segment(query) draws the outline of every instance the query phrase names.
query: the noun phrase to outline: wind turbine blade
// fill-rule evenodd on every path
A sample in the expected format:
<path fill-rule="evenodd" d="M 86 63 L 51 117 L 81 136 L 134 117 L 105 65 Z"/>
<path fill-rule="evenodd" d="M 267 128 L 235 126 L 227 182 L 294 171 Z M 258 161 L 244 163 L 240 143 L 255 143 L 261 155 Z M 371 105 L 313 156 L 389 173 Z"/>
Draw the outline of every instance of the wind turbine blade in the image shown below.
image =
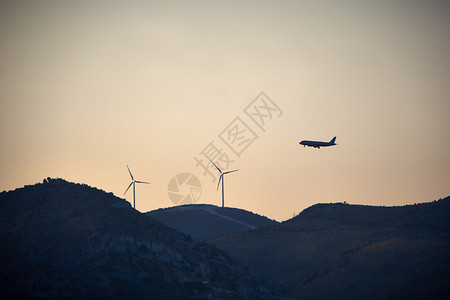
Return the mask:
<path fill-rule="evenodd" d="M 124 193 L 125 196 L 126 193 L 132 185 L 134 183 L 132 182 L 131 181 L 130 185 L 129 185 Z"/>
<path fill-rule="evenodd" d="M 222 173 L 219 178 L 218 185 L 217 186 L 217 190 L 218 190 L 220 183 L 223 178 L 222 179 L 223 175 Z"/>
<path fill-rule="evenodd" d="M 139 183 L 150 184 L 150 182 L 136 181 L 134 182 Z"/>
<path fill-rule="evenodd" d="M 221 174 L 222 172 L 219 167 L 215 164 L 214 165 L 214 161 L 213 163 L 210 159 L 210 161 L 216 168 Z"/>
<path fill-rule="evenodd" d="M 234 172 L 239 171 L 239 169 L 235 170 L 229 171 L 222 173 L 225 174 L 226 174 Z"/>
<path fill-rule="evenodd" d="M 128 166 L 127 164 L 127 166 L 128 170 L 131 177 L 134 182 L 134 178 Z"/>

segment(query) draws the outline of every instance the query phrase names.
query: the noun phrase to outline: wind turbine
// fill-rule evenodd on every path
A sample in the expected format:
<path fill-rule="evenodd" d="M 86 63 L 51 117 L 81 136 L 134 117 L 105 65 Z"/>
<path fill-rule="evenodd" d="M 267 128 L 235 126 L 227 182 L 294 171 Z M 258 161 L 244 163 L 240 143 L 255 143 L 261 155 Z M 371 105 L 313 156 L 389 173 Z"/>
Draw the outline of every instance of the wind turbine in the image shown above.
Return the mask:
<path fill-rule="evenodd" d="M 135 184 L 138 183 L 151 184 L 148 182 L 138 181 L 134 179 L 134 178 L 128 166 L 127 164 L 127 168 L 131 177 L 132 181 L 124 193 L 124 196 L 128 190 L 132 185 L 133 187 L 133 208 L 135 208 Z"/>
<path fill-rule="evenodd" d="M 219 167 L 210 160 L 210 161 L 216 168 L 220 173 L 220 175 L 218 183 L 217 190 L 218 190 L 221 180 L 222 182 L 222 207 L 224 207 L 224 175 L 230 173 L 238 171 L 238 170 L 239 169 L 230 171 L 222 172 Z"/>

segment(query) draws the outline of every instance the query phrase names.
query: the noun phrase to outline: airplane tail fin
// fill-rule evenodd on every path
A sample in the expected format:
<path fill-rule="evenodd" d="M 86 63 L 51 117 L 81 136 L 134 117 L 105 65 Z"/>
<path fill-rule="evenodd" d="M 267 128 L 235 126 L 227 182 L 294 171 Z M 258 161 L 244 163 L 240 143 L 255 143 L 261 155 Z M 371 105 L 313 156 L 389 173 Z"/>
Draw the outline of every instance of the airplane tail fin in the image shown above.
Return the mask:
<path fill-rule="evenodd" d="M 333 137 L 330 142 L 330 144 L 335 144 L 336 137 Z"/>

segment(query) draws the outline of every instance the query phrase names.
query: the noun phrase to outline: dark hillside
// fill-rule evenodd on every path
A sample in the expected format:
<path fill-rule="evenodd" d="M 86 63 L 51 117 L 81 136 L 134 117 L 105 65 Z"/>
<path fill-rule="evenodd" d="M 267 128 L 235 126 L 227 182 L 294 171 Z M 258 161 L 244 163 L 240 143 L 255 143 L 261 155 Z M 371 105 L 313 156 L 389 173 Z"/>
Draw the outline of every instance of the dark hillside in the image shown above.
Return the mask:
<path fill-rule="evenodd" d="M 196 240 L 203 240 L 234 233 L 244 232 L 262 227 L 266 227 L 279 223 L 262 216 L 258 215 L 251 212 L 240 209 L 234 208 L 219 207 L 211 205 L 200 204 L 198 205 L 185 205 L 151 211 L 146 214 L 159 221 L 169 227 L 189 235 Z"/>
<path fill-rule="evenodd" d="M 109 193 L 84 185 L 70 183 L 60 179 L 52 179 L 43 183 L 0 194 L 0 267 L 0 299 L 81 299 L 85 298 L 140 299 L 201 299 L 212 298 L 235 299 L 271 298 L 256 282 L 251 275 L 225 253 L 209 245 L 191 241 L 188 237 L 163 225 L 131 208 L 129 203 Z"/>
<path fill-rule="evenodd" d="M 279 295 L 301 299 L 446 299 L 450 292 L 450 197 L 435 202 L 399 207 L 377 207 L 342 204 L 318 204 L 306 209 L 295 218 L 270 228 L 213 239 L 211 243 L 226 251 L 252 269 L 266 286 Z"/>
<path fill-rule="evenodd" d="M 334 224 L 366 227 L 370 227 L 413 228 L 436 230 L 442 229 L 442 230 L 450 228 L 450 219 L 448 218 L 450 205 L 450 197 L 436 201 L 428 203 L 412 205 L 392 207 L 383 207 L 356 205 L 350 205 L 341 203 L 331 204 L 316 204 L 306 209 L 295 218 L 287 221 L 284 224 L 288 226 L 296 226 L 293 224 L 311 224 L 312 220 L 320 221 L 323 224 L 333 225 Z"/>

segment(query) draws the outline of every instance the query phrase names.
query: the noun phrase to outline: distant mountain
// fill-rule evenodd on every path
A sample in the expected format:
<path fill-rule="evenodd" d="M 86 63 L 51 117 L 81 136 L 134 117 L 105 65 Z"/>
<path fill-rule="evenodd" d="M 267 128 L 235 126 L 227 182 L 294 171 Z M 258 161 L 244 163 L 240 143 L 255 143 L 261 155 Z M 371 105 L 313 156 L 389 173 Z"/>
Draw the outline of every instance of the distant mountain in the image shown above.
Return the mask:
<path fill-rule="evenodd" d="M 296 217 L 281 224 L 249 232 L 213 239 L 209 242 L 226 251 L 251 269 L 265 286 L 278 295 L 300 299 L 448 299 L 450 292 L 450 197 L 429 203 L 399 207 L 379 207 L 343 204 L 318 204 L 306 209 Z"/>
<path fill-rule="evenodd" d="M 185 205 L 151 211 L 145 214 L 159 221 L 167 226 L 190 236 L 195 239 L 200 240 L 210 239 L 218 236 L 242 232 L 262 227 L 267 227 L 278 223 L 278 222 L 242 209 L 218 207 L 217 206 L 201 204 L 202 205 Z"/>
<path fill-rule="evenodd" d="M 239 263 L 233 260 L 224 252 L 208 244 L 194 242 L 183 234 L 169 228 L 131 208 L 129 203 L 111 194 L 85 185 L 70 183 L 60 179 L 50 179 L 41 184 L 29 186 L 0 194 L 0 299 L 220 299 L 268 299 L 272 298 Z"/>

